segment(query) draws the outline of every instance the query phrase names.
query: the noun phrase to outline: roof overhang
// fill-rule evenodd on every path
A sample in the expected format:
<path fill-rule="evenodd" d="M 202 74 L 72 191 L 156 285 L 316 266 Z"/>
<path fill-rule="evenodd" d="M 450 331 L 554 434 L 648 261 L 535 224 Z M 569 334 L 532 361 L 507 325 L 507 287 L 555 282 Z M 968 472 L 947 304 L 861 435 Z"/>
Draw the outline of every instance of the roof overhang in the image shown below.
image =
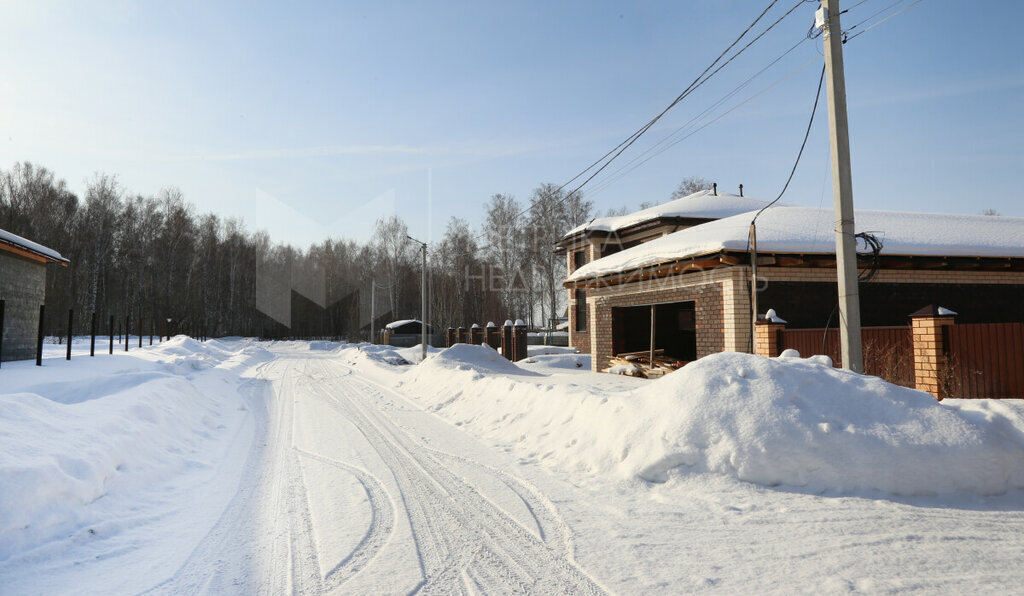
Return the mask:
<path fill-rule="evenodd" d="M 714 252 L 662 261 L 618 272 L 607 273 L 563 282 L 564 287 L 570 289 L 612 286 L 678 275 L 683 275 L 725 267 L 740 266 L 750 266 L 750 253 L 742 250 L 720 250 Z M 1024 258 L 1018 257 L 923 256 L 912 255 L 880 255 L 879 260 L 879 269 L 896 270 L 1024 272 Z M 830 253 L 772 253 L 758 252 L 758 266 L 793 268 L 834 269 L 836 265 L 835 255 Z"/>
<path fill-rule="evenodd" d="M 70 261 L 64 257 L 58 258 L 36 251 L 29 247 L 13 243 L 0 239 L 0 250 L 18 255 L 43 264 L 50 263 L 55 263 L 66 267 Z"/>
<path fill-rule="evenodd" d="M 569 247 L 586 240 L 594 239 L 617 238 L 638 234 L 664 226 L 689 227 L 713 221 L 715 219 L 684 217 L 661 217 L 628 225 L 616 230 L 585 229 L 564 237 L 555 244 L 555 253 L 565 252 Z"/>

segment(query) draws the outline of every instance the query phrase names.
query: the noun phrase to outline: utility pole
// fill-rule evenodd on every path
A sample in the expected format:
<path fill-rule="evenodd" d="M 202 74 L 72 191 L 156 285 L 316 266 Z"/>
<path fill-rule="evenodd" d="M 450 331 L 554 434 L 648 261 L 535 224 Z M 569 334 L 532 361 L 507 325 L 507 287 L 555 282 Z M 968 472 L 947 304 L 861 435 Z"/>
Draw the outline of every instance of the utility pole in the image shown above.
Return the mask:
<path fill-rule="evenodd" d="M 375 344 L 374 330 L 375 310 L 375 278 L 371 277 L 371 309 L 369 341 L 371 344 Z"/>
<path fill-rule="evenodd" d="M 421 362 L 425 362 L 427 351 L 427 324 L 426 320 L 427 300 L 427 278 L 426 255 L 427 244 L 417 240 L 407 235 L 407 238 L 421 245 L 422 257 L 421 297 Z"/>
<path fill-rule="evenodd" d="M 827 80 L 829 124 L 835 219 L 837 271 L 842 359 L 844 368 L 857 372 L 863 373 L 863 362 L 854 214 L 845 83 L 842 48 L 843 35 L 840 23 L 839 0 L 821 0 L 824 46 Z"/>

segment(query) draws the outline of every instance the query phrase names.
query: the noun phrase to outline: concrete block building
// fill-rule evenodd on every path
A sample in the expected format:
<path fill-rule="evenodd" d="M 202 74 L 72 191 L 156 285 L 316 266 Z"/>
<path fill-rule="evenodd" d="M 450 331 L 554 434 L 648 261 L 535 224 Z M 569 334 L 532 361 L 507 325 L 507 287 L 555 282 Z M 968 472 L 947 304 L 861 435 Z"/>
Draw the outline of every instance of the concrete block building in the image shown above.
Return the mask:
<path fill-rule="evenodd" d="M 0 346 L 0 361 L 31 359 L 36 356 L 36 342 L 39 320 L 39 306 L 45 303 L 46 265 L 52 262 L 64 267 L 70 262 L 53 250 L 11 233 L 0 229 L 0 299 L 3 303 L 2 342 Z"/>

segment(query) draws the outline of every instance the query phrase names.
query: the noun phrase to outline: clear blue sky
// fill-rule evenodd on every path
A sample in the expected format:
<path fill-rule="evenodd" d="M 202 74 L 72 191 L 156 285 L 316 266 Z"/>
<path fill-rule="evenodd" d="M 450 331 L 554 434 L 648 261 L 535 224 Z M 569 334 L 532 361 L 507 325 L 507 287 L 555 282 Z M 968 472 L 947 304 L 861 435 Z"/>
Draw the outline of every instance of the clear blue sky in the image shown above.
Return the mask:
<path fill-rule="evenodd" d="M 116 173 L 127 190 L 146 195 L 176 185 L 200 211 L 243 217 L 249 229 L 266 229 L 274 239 L 303 246 L 329 235 L 365 240 L 375 218 L 397 210 L 416 236 L 438 238 L 452 214 L 478 224 L 489 195 L 509 192 L 524 202 L 540 182 L 563 183 L 665 107 L 768 4 L 767 0 L 660 2 L 331 2 L 313 3 L 211 2 L 40 2 L 4 2 L 0 51 L 5 58 L 0 81 L 0 168 L 25 159 L 51 168 L 81 195 L 92 172 Z M 1024 3 L 924 0 L 845 45 L 855 199 L 857 207 L 973 213 L 992 207 L 1005 215 L 1024 216 L 1024 47 L 1011 33 L 1024 16 Z M 681 177 L 698 174 L 733 192 L 742 182 L 748 195 L 774 199 L 786 179 L 806 125 L 822 61 L 820 39 L 806 42 L 712 113 L 711 118 L 756 94 L 760 95 L 609 185 L 597 178 L 584 191 L 599 209 L 666 200 Z M 805 36 L 817 3 L 806 4 L 674 110 L 617 162 L 624 164 L 693 118 Z M 830 206 L 824 102 L 786 202 Z M 844 29 L 892 4 L 893 0 L 842 1 Z M 796 3 L 782 0 L 766 17 L 772 21 Z"/>

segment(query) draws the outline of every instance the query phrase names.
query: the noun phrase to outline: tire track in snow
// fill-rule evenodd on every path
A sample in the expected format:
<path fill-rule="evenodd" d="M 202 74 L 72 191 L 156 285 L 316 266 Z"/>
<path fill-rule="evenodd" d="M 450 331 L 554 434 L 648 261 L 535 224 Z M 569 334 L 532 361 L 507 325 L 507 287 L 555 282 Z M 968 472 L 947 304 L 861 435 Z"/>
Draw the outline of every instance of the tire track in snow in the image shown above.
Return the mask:
<path fill-rule="evenodd" d="M 353 551 L 324 575 L 324 587 L 329 591 L 342 585 L 366 567 L 380 552 L 390 539 L 394 529 L 395 513 L 391 500 L 382 483 L 375 477 L 364 470 L 337 460 L 296 448 L 299 455 L 310 458 L 343 470 L 353 475 L 365 489 L 371 508 L 371 519 L 370 528 Z"/>
<path fill-rule="evenodd" d="M 431 450 L 425 449 L 373 405 L 375 391 L 350 377 L 329 385 L 325 382 L 311 388 L 358 427 L 391 471 L 402 493 L 425 579 L 413 592 L 423 594 L 470 592 L 481 586 L 487 591 L 536 591 L 582 594 L 597 594 L 605 591 L 572 561 L 571 555 L 546 543 L 485 497 L 458 474 L 454 473 Z M 535 509 L 546 510 L 550 503 Z M 495 473 L 484 466 L 482 470 Z"/>

